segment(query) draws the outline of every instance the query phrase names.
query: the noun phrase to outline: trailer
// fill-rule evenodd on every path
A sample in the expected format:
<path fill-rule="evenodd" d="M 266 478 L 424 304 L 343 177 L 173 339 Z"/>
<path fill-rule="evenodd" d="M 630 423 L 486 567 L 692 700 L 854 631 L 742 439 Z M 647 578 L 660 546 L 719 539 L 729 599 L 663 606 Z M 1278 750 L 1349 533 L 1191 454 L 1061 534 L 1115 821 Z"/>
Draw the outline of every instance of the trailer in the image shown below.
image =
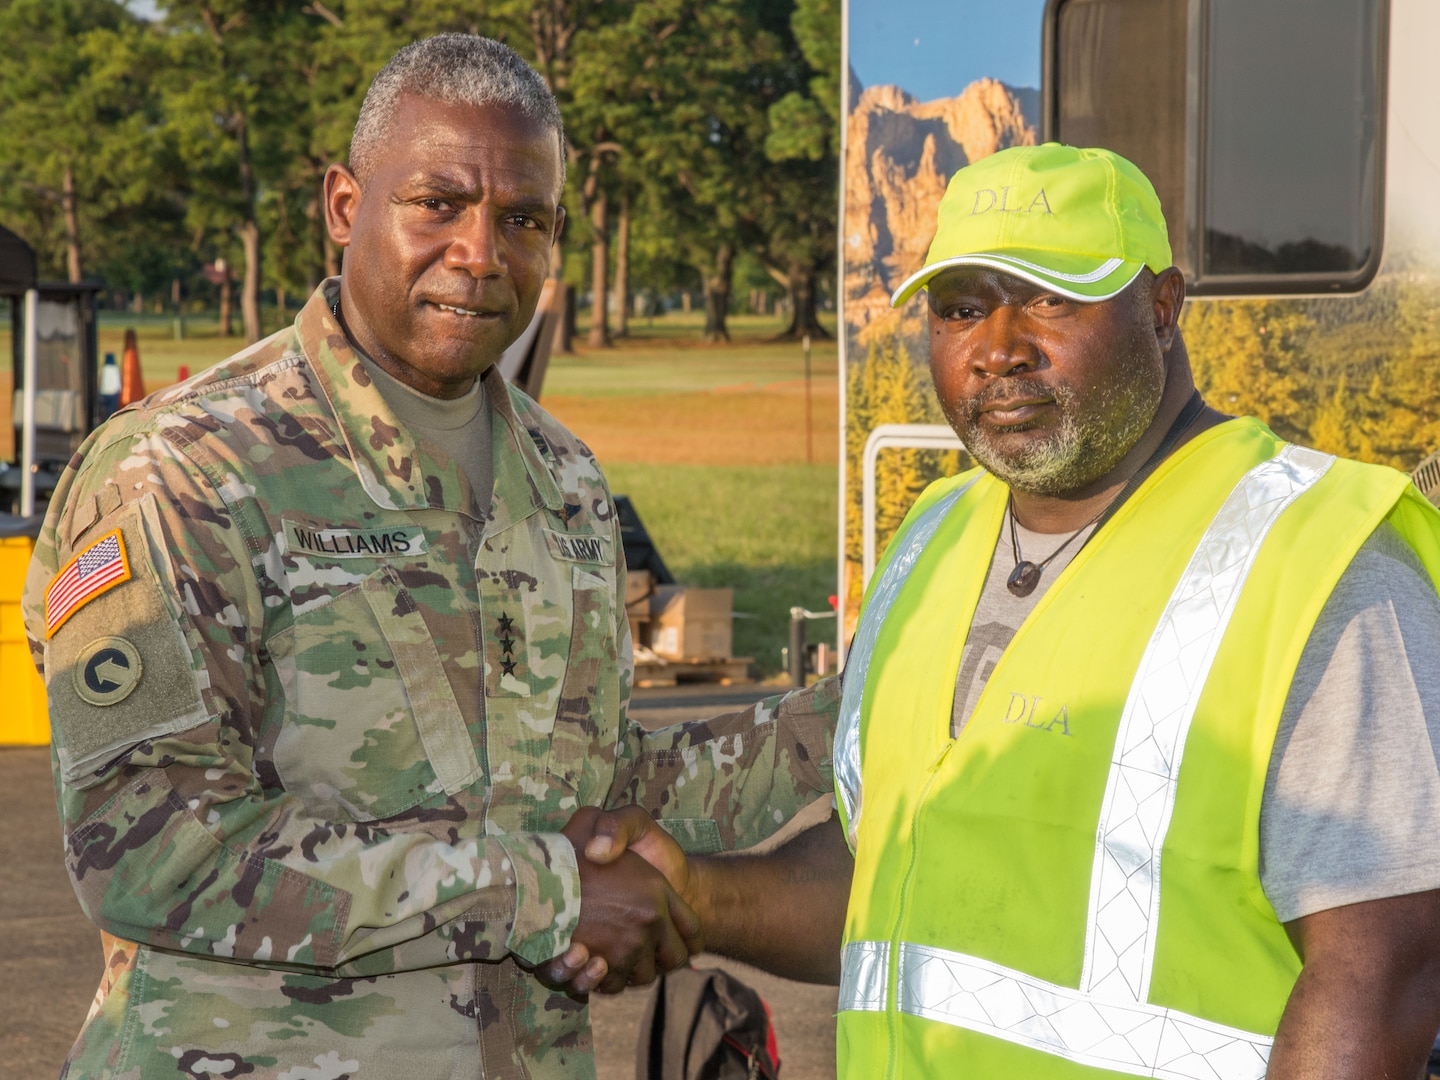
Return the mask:
<path fill-rule="evenodd" d="M 1440 44 L 1440 6 L 1429 0 L 1040 0 L 844 0 L 845 121 L 840 202 L 842 454 L 838 565 L 841 651 L 853 633 L 863 590 L 886 543 L 926 482 L 963 466 L 963 447 L 943 421 L 928 380 L 924 292 L 892 311 L 890 292 L 923 264 L 940 198 L 953 171 L 1000 148 L 1046 141 L 1108 147 L 1131 159 L 1152 178 L 1167 216 L 1175 262 L 1185 272 L 1189 298 L 1182 324 L 1201 388 L 1222 411 L 1257 414 L 1286 439 L 1411 470 L 1440 443 L 1440 398 L 1424 376 L 1440 364 L 1440 110 L 1434 109 L 1433 53 Z"/>

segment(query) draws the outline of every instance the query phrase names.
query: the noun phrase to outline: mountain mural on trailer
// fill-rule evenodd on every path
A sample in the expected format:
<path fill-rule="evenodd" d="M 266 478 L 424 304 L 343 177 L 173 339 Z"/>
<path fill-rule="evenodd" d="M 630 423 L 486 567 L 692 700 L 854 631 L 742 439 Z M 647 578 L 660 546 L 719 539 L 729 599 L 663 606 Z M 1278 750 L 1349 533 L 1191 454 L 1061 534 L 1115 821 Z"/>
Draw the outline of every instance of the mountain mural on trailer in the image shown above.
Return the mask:
<path fill-rule="evenodd" d="M 967 164 L 1011 145 L 1033 145 L 1037 140 L 1040 94 L 1033 88 L 1014 88 L 992 78 L 976 79 L 957 96 L 922 103 L 896 85 L 862 87 L 851 71 L 845 171 L 844 250 L 846 323 L 854 341 L 865 344 L 890 330 L 908 334 L 919 330 L 920 302 L 912 302 L 903 313 L 891 310 L 888 297 L 905 278 L 921 267 L 933 233 L 937 206 L 953 173 Z"/>

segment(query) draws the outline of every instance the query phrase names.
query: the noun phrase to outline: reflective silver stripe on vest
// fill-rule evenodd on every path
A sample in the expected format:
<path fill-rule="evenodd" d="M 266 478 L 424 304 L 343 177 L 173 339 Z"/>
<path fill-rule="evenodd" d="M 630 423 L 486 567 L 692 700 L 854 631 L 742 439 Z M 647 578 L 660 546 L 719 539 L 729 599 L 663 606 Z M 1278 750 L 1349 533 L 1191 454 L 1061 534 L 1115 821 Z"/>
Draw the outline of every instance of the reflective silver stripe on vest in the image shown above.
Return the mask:
<path fill-rule="evenodd" d="M 1236 485 L 1206 531 L 1168 601 L 1143 656 L 1122 713 L 1097 830 L 1080 990 L 1100 1000 L 1143 1003 L 1148 999 L 1157 935 L 1161 852 L 1170 823 L 1186 738 L 1224 633 L 1265 538 L 1282 512 L 1326 473 L 1334 457 L 1290 445 L 1276 457 L 1251 469 Z"/>
<path fill-rule="evenodd" d="M 885 941 L 861 941 L 846 944 L 842 952 L 842 971 L 838 998 L 840 1011 L 884 1011 L 886 1004 L 890 943 Z"/>
<path fill-rule="evenodd" d="M 900 942 L 895 1006 L 902 1012 L 978 1032 L 1091 1065 L 1131 1075 L 1180 1080 L 1261 1080 L 1273 1040 L 1148 1003 L 1158 921 L 1160 854 L 1170 822 L 1184 743 L 1218 648 L 1261 547 L 1282 512 L 1326 473 L 1335 458 L 1291 445 L 1241 478 L 1204 534 L 1170 598 L 1142 658 L 1122 714 L 1097 833 L 1081 988 L 1062 986 L 977 958 L 925 945 Z M 883 1011 L 886 943 L 852 941 L 843 951 L 840 1010 Z M 859 814 L 859 715 L 864 679 L 847 680 L 836 747 L 845 737 L 854 803 L 846 802 L 854 830 Z M 878 584 L 850 655 L 850 665 L 864 673 L 882 621 L 898 591 L 898 582 L 882 603 Z M 923 545 L 917 534 L 903 554 L 907 574 Z"/>
<path fill-rule="evenodd" d="M 902 547 L 884 568 L 872 589 L 848 656 L 843 682 L 842 700 L 833 752 L 836 787 L 846 813 L 849 845 L 855 848 L 862 803 L 860 748 L 860 725 L 862 694 L 879 631 L 909 573 L 948 512 L 979 478 L 975 478 L 926 509 L 902 538 Z"/>
<path fill-rule="evenodd" d="M 1078 990 L 1049 983 L 993 963 L 931 947 L 904 943 L 899 946 L 897 1006 L 901 1012 L 989 1035 L 1084 1064 L 1136 1076 L 1184 1080 L 1261 1080 L 1265 1075 L 1272 1039 L 1220 1025 L 1155 1005 L 1100 1001 Z"/>

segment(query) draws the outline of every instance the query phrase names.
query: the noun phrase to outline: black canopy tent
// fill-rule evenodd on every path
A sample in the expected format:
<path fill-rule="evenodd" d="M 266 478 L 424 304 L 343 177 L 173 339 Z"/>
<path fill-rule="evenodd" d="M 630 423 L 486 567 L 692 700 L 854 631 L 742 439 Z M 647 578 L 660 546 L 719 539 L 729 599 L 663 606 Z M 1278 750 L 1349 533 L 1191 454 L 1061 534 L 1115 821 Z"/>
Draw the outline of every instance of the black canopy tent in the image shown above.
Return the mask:
<path fill-rule="evenodd" d="M 14 233 L 0 225 L 0 292 L 8 295 L 21 294 L 38 283 L 36 261 L 33 249 Z"/>
<path fill-rule="evenodd" d="M 16 460 L 0 474 L 0 496 L 11 510 L 27 516 L 35 513 L 37 502 L 51 491 L 60 471 L 98 420 L 98 363 L 95 306 L 99 283 L 39 281 L 34 250 L 14 233 L 0 226 L 0 302 L 8 301 L 11 317 L 13 396 L 11 419 L 15 429 Z"/>

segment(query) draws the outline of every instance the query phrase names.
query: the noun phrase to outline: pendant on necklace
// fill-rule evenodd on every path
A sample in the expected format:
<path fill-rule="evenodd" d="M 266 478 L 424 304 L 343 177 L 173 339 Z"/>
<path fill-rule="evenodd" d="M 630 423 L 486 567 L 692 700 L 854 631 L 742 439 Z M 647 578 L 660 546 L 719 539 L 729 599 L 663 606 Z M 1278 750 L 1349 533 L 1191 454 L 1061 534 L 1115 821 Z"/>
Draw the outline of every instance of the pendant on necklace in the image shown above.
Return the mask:
<path fill-rule="evenodd" d="M 1018 597 L 1025 597 L 1030 595 L 1036 588 L 1041 578 L 1042 568 L 1027 560 L 1018 562 L 1006 581 L 1006 587 L 1012 594 Z"/>

